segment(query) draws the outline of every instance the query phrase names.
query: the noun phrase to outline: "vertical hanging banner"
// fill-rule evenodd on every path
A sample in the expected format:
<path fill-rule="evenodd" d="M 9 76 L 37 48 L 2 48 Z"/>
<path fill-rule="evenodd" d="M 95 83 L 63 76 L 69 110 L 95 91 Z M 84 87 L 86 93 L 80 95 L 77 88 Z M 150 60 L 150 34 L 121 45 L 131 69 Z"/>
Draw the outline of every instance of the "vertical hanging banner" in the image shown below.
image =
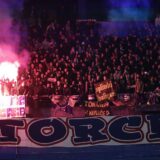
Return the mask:
<path fill-rule="evenodd" d="M 101 82 L 100 82 L 96 84 L 95 85 L 95 89 L 97 100 L 100 101 L 110 100 L 115 96 L 115 92 L 114 91 L 112 82 L 109 80 Z"/>

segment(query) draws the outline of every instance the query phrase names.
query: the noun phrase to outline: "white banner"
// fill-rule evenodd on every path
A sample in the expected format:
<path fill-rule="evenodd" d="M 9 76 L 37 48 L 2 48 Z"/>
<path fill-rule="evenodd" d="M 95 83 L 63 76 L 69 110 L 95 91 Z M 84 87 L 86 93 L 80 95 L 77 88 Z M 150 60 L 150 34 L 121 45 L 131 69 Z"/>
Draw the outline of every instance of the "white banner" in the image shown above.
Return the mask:
<path fill-rule="evenodd" d="M 120 117 L 110 117 L 112 116 L 104 117 L 76 118 L 69 119 L 63 118 L 64 119 L 57 118 L 35 119 L 12 119 L 0 120 L 0 146 L 17 146 L 38 148 L 43 147 L 82 147 L 98 145 L 126 145 L 154 143 L 160 143 L 160 115 L 144 115 L 146 116 L 134 115 L 136 116 Z"/>

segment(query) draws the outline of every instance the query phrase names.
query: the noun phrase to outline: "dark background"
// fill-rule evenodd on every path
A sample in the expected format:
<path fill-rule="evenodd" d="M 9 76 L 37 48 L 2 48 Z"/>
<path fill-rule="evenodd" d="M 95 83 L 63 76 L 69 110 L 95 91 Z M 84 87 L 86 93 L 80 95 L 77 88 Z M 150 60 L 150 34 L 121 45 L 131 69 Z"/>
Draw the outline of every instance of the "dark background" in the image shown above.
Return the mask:
<path fill-rule="evenodd" d="M 156 0 L 127 0 L 118 1 L 112 0 L 33 0 L 25 0 L 24 5 L 24 15 L 27 16 L 30 14 L 36 14 L 37 18 L 41 15 L 43 15 L 51 19 L 65 20 L 70 19 L 70 20 L 79 19 L 89 19 L 91 18 L 99 20 L 110 20 L 109 15 L 111 10 L 116 9 L 114 10 L 124 9 L 128 7 L 129 5 L 129 9 L 131 13 L 138 9 L 140 12 L 144 9 L 146 9 L 149 15 L 149 19 L 147 20 L 153 20 L 156 16 L 156 15 L 160 14 L 160 1 Z M 32 13 L 33 10 L 36 10 L 36 13 Z"/>

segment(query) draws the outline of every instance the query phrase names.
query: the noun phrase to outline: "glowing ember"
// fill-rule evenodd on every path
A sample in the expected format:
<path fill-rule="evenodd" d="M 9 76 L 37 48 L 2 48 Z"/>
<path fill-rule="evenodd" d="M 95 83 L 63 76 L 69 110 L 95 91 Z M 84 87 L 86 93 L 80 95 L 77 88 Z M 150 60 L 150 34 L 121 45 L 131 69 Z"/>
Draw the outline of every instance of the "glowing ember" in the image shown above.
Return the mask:
<path fill-rule="evenodd" d="M 13 81 L 17 81 L 18 71 L 18 69 L 20 65 L 17 61 L 13 62 L 13 63 L 5 61 L 5 62 L 0 63 L 0 80 L 6 80 Z"/>

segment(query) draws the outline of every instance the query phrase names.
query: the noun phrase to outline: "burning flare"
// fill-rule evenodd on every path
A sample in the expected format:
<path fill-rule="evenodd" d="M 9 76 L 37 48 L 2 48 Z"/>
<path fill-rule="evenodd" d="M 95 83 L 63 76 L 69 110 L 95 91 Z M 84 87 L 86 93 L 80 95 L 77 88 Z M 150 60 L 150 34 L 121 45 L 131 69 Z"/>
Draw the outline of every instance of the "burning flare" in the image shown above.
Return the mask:
<path fill-rule="evenodd" d="M 18 69 L 20 65 L 18 61 L 12 62 L 14 63 L 6 61 L 1 63 L 0 64 L 0 95 L 10 95 L 11 93 L 10 94 L 10 89 L 13 87 L 16 87 L 14 86 L 13 86 L 15 83 L 16 81 L 17 83 Z M 10 85 L 8 84 L 11 84 L 12 86 L 12 87 Z"/>
<path fill-rule="evenodd" d="M 6 80 L 13 81 L 17 81 L 18 71 L 18 69 L 20 65 L 18 61 L 13 62 L 13 63 L 5 61 L 5 62 L 0 63 L 0 80 Z"/>

